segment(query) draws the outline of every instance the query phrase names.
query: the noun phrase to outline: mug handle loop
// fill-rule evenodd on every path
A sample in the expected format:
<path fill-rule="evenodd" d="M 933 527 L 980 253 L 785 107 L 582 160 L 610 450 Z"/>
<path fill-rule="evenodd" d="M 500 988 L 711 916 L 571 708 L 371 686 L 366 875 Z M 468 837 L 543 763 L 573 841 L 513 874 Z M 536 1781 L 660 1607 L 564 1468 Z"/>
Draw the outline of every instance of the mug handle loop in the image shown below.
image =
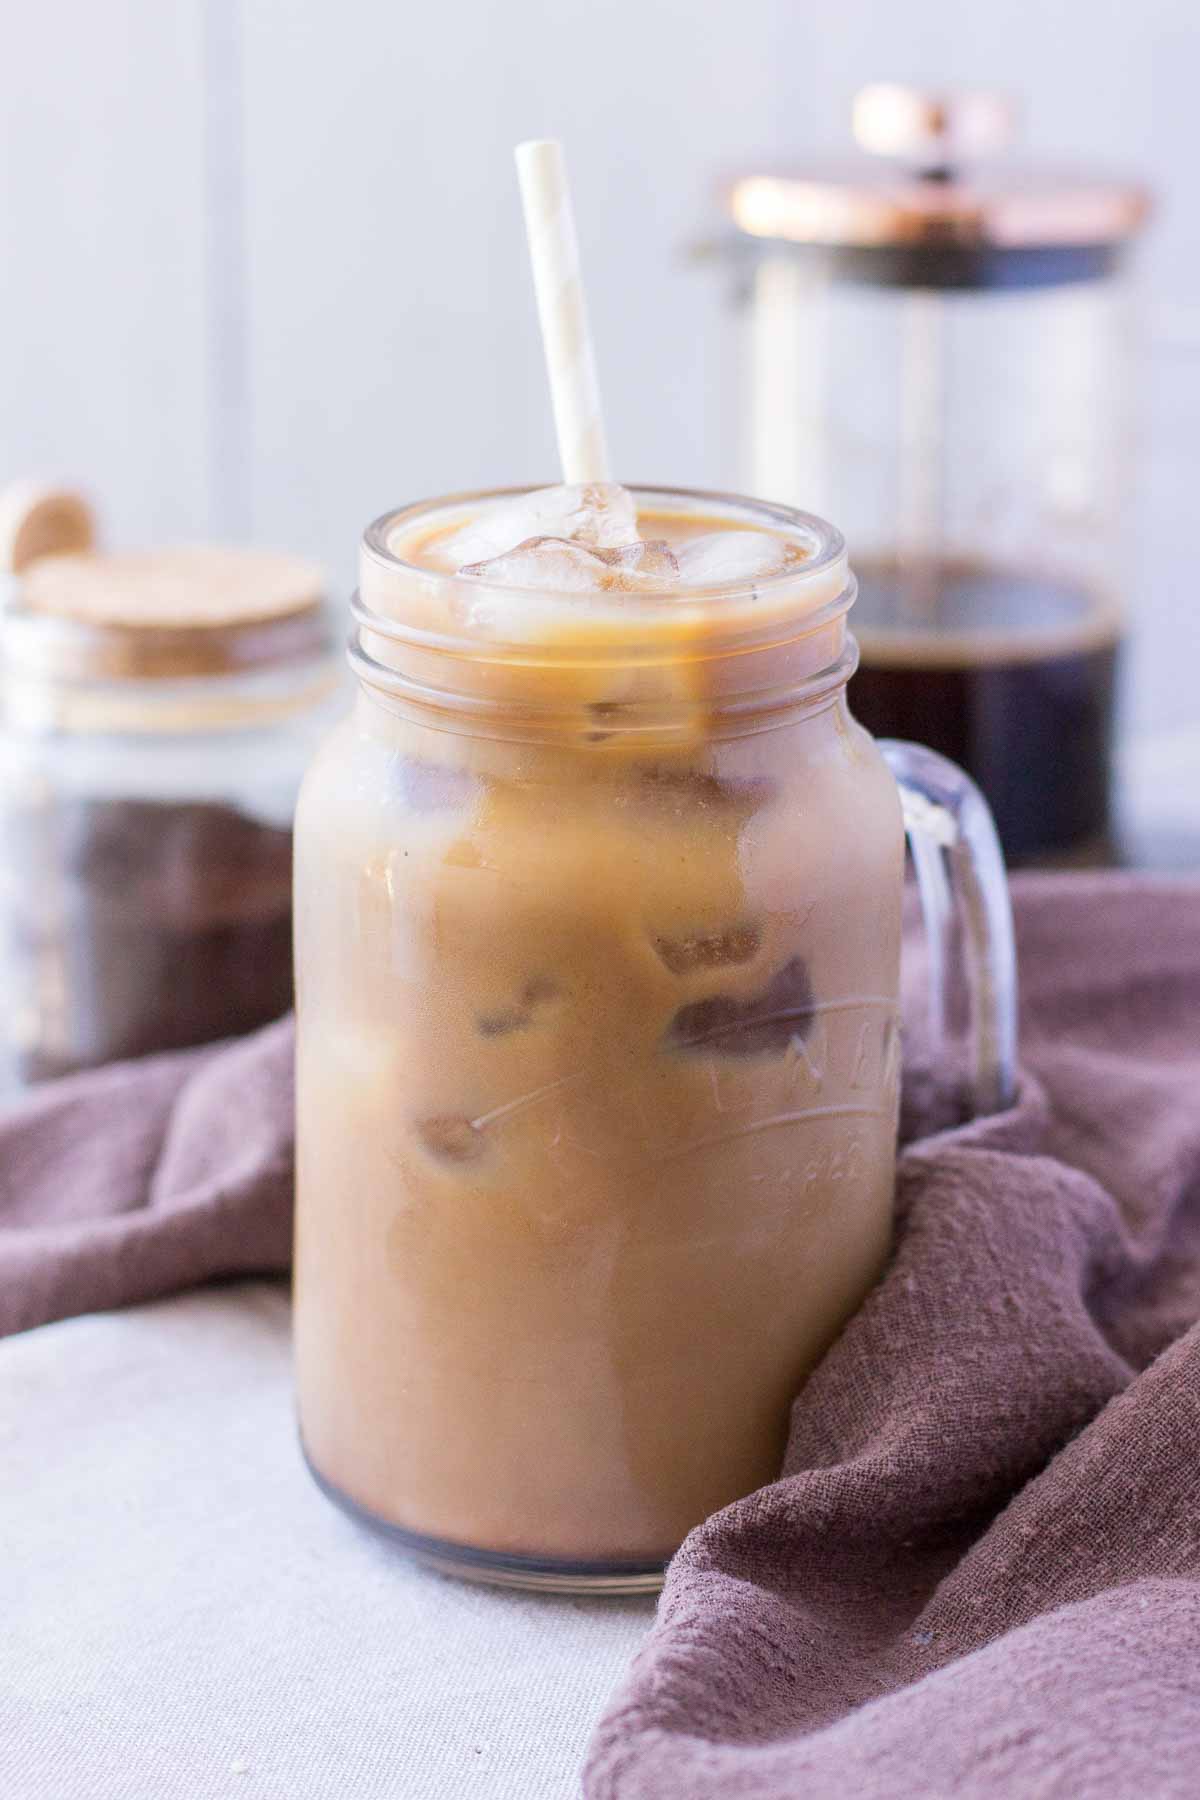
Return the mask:
<path fill-rule="evenodd" d="M 928 942 L 930 1050 L 941 1080 L 943 1071 L 951 1075 L 967 1116 L 990 1114 L 1012 1105 L 1016 1094 L 1017 974 L 1012 915 L 1002 851 L 990 811 L 974 782 L 952 762 L 922 745 L 887 739 L 878 745 L 898 784 Z"/>

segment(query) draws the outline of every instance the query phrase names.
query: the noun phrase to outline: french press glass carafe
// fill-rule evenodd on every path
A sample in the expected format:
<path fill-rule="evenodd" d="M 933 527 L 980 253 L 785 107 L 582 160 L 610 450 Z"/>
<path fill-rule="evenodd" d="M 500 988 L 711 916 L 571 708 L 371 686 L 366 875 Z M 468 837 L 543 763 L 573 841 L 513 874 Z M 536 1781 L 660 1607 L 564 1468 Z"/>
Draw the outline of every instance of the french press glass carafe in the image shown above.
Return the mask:
<path fill-rule="evenodd" d="M 1012 133 L 1011 107 L 997 95 L 976 92 L 939 97 L 892 85 L 872 85 L 856 96 L 852 124 L 862 155 L 838 166 L 737 177 L 724 192 L 735 230 L 723 245 L 737 271 L 742 323 L 743 486 L 751 492 L 837 517 L 845 528 L 861 590 L 853 618 L 862 661 L 849 693 L 854 712 L 874 734 L 918 738 L 961 763 L 984 788 L 1010 860 L 1105 857 L 1109 849 L 1109 764 L 1123 607 L 1117 568 L 1126 480 L 1129 319 L 1124 252 L 1147 214 L 1147 194 L 1131 183 L 1014 164 L 1002 154 Z"/>

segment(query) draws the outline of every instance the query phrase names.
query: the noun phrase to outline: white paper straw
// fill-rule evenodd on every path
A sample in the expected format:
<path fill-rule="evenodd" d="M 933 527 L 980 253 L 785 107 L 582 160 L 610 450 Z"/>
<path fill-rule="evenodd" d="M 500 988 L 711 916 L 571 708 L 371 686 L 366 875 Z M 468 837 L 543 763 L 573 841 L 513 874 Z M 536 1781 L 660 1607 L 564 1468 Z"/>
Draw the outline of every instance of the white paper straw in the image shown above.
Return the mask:
<path fill-rule="evenodd" d="M 515 152 L 564 482 L 575 484 L 610 480 L 595 364 L 579 267 L 578 248 L 561 144 L 553 140 L 523 142 Z"/>

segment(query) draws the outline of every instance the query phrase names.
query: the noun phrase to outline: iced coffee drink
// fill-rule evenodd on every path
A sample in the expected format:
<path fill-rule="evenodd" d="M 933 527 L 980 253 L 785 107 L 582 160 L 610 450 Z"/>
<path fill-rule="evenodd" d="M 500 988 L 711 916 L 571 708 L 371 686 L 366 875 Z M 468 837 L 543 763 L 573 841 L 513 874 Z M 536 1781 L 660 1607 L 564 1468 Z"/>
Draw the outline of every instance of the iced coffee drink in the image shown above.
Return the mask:
<path fill-rule="evenodd" d="M 358 705 L 310 770 L 297 823 L 298 1089 L 297 1353 L 302 1435 L 314 1472 L 338 1499 L 444 1566 L 497 1579 L 615 1587 L 651 1581 L 691 1526 L 777 1475 L 796 1389 L 877 1277 L 889 1247 L 899 1059 L 896 1017 L 903 840 L 896 782 L 844 701 L 855 653 L 844 622 L 853 591 L 839 534 L 803 514 L 734 499 L 602 486 L 453 499 L 386 516 L 366 534 L 357 610 Z"/>

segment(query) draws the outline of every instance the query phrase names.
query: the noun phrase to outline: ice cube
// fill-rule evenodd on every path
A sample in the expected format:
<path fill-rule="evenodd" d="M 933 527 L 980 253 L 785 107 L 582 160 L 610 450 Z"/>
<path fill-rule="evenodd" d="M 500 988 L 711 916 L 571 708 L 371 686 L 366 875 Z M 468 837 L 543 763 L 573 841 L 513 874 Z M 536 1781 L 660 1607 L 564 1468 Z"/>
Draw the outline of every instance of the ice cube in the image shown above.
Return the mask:
<path fill-rule="evenodd" d="M 678 582 L 678 563 L 665 542 L 637 543 L 616 548 L 592 548 L 577 542 L 553 536 L 531 537 L 505 553 L 461 568 L 459 574 L 507 587 L 559 594 L 620 591 L 625 592 L 662 590 Z"/>
<path fill-rule="evenodd" d="M 760 946 L 761 936 L 757 926 L 744 922 L 713 932 L 697 932 L 684 936 L 654 935 L 654 947 L 670 973 L 683 976 L 696 970 L 741 965 L 753 959 Z"/>
<path fill-rule="evenodd" d="M 666 809 L 681 817 L 694 817 L 697 811 L 704 813 L 717 809 L 752 812 L 769 803 L 777 795 L 777 784 L 764 777 L 752 776 L 733 777 L 715 775 L 702 769 L 646 764 L 637 771 L 639 782 L 638 799 L 654 807 Z"/>
<path fill-rule="evenodd" d="M 638 531 L 636 504 L 630 491 L 613 482 L 554 486 L 488 504 L 475 518 L 441 544 L 441 551 L 458 570 L 503 555 L 530 538 L 549 536 L 597 548 L 610 548 L 637 543 Z"/>
<path fill-rule="evenodd" d="M 544 1005 L 557 997 L 559 991 L 557 983 L 550 976 L 538 975 L 528 978 L 516 999 L 478 1017 L 477 1028 L 481 1036 L 490 1038 L 505 1036 L 528 1029 L 535 1023 L 535 1016 Z"/>
<path fill-rule="evenodd" d="M 597 554 L 613 568 L 631 573 L 640 578 L 660 577 L 665 583 L 678 584 L 680 572 L 678 560 L 665 540 L 645 540 L 615 548 L 598 550 Z"/>
<path fill-rule="evenodd" d="M 607 570 L 586 547 L 558 537 L 533 536 L 500 554 L 461 567 L 459 573 L 468 577 L 484 579 L 501 586 L 566 593 L 588 591 L 599 587 L 599 578 Z"/>
<path fill-rule="evenodd" d="M 706 533 L 681 545 L 677 552 L 681 580 L 685 586 L 704 586 L 754 581 L 780 572 L 797 559 L 796 548 L 772 534 L 754 530 L 731 530 Z"/>
<path fill-rule="evenodd" d="M 805 1039 L 815 1017 L 813 991 L 806 964 L 797 956 L 784 965 L 761 991 L 746 1001 L 721 993 L 685 1006 L 674 1015 L 665 1038 L 669 1048 L 690 1052 L 725 1055 L 780 1054 L 796 1039 Z"/>
<path fill-rule="evenodd" d="M 428 1152 L 439 1161 L 462 1164 L 479 1161 L 486 1152 L 487 1146 L 482 1130 L 476 1123 L 463 1115 L 440 1115 L 418 1121 L 416 1127 L 418 1137 Z"/>

